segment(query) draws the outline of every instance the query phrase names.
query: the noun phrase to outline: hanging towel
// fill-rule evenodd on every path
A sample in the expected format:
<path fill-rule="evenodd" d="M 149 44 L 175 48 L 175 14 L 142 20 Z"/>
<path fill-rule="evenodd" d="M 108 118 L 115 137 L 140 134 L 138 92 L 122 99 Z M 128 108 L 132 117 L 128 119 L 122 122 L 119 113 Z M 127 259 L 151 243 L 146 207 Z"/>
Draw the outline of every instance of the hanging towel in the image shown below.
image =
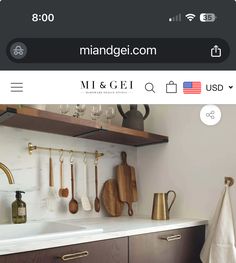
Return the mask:
<path fill-rule="evenodd" d="M 222 197 L 219 201 L 215 214 L 212 220 L 209 225 L 208 235 L 207 235 L 205 243 L 202 249 L 200 257 L 203 263 L 236 263 L 236 255 L 235 238 L 235 234 L 232 209 L 229 192 L 229 187 L 226 183 Z"/>

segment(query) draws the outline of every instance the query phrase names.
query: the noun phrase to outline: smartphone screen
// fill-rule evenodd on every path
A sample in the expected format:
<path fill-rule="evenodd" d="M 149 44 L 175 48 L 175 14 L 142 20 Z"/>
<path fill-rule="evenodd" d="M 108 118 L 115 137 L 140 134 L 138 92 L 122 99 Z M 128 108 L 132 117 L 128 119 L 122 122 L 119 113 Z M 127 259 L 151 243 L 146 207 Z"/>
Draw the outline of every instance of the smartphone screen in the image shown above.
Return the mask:
<path fill-rule="evenodd" d="M 117 217 L 117 226 L 123 231 L 119 237 L 128 229 L 139 235 L 134 224 L 127 223 L 127 218 L 119 225 L 120 216 L 145 216 L 145 220 L 149 220 L 147 233 L 160 223 L 154 223 L 158 216 L 154 212 L 153 197 L 159 193 L 166 198 L 170 192 L 175 196 L 170 200 L 166 217 L 162 220 L 180 218 L 180 221 L 170 221 L 170 229 L 185 226 L 184 218 L 197 218 L 197 221 L 190 221 L 188 226 L 205 225 L 212 216 L 220 190 L 225 185 L 224 177 L 235 177 L 236 144 L 234 140 L 236 129 L 235 119 L 236 113 L 236 0 L 178 0 L 119 0 L 87 0 L 83 1 L 73 0 L 0 0 L 0 175 L 1 179 L 0 196 L 1 204 L 0 223 L 12 222 L 9 205 L 13 202 L 13 191 L 24 191 L 28 210 L 27 220 L 74 220 L 74 224 L 80 227 L 80 222 L 87 224 L 98 218 L 108 216 Z M 14 234 L 10 237 L 6 235 L 6 243 L 1 240 L 0 256 L 11 253 L 48 248 L 36 244 L 22 243 L 14 250 Z M 111 187 L 112 179 L 119 185 L 119 165 L 131 166 L 129 174 L 133 181 L 123 178 L 122 183 L 127 183 L 126 193 L 132 199 L 130 204 L 118 190 Z M 178 258 L 182 251 L 174 256 L 172 261 L 162 260 L 167 263 L 180 262 L 184 263 L 200 262 L 200 249 L 192 256 L 188 257 L 188 262 Z M 65 239 L 62 243 L 52 242 L 50 247 L 76 244 L 73 238 L 69 243 Z M 48 189 L 55 190 L 52 204 L 48 205 Z M 107 199 L 103 195 L 108 183 L 113 190 Z M 96 239 L 82 239 L 81 243 L 103 239 L 94 234 Z M 151 262 L 148 258 L 137 256 L 140 262 Z M 216 243 L 222 244 L 229 237 L 221 237 Z M 232 205 L 236 198 L 236 192 L 232 190 Z M 142 221 L 140 228 L 144 229 L 148 221 Z M 192 242 L 202 247 L 204 237 L 201 241 Z M 13 182 L 12 175 L 16 184 L 13 188 L 7 184 Z M 174 233 L 174 241 L 182 237 Z M 235 262 L 236 259 L 227 258 L 226 262 Z M 231 216 L 236 213 L 233 205 Z M 153 247 L 147 243 L 143 248 Z M 114 230 L 114 235 L 106 237 L 118 237 Z M 74 206 L 70 206 L 71 198 Z"/>

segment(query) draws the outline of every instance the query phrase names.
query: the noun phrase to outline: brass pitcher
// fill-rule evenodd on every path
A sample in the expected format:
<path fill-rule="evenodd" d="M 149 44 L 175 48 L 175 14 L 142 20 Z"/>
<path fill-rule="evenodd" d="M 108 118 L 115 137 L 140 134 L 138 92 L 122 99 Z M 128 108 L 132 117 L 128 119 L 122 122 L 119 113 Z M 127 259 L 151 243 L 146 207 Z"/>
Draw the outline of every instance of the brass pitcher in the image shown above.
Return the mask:
<path fill-rule="evenodd" d="M 169 213 L 172 206 L 176 198 L 176 194 L 175 191 L 171 190 L 166 193 L 154 193 L 153 204 L 152 215 L 152 219 L 157 220 L 165 220 L 169 219 Z M 168 206 L 168 198 L 170 193 L 172 193 L 174 194 L 173 198 L 169 207 Z"/>

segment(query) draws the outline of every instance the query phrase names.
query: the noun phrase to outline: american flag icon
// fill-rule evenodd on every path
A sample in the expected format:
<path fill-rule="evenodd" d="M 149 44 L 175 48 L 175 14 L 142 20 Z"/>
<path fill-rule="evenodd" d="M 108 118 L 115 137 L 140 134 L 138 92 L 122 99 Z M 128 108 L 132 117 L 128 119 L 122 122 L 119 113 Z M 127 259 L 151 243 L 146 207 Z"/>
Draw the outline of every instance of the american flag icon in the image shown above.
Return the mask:
<path fill-rule="evenodd" d="M 186 94 L 201 94 L 201 82 L 184 82 L 183 85 L 183 93 Z"/>

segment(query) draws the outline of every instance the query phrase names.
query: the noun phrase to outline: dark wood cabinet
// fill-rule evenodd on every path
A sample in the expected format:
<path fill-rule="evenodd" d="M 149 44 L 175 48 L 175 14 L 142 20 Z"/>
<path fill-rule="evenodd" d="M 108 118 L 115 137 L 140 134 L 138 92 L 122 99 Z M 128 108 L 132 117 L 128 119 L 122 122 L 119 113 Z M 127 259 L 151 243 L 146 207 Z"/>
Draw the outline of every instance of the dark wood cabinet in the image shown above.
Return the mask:
<path fill-rule="evenodd" d="M 0 257 L 0 263 L 60 263 L 64 262 L 81 263 L 201 263 L 199 256 L 204 242 L 205 232 L 205 226 L 196 226 L 198 227 L 193 227 L 175 230 L 139 235 L 128 237 L 99 241 L 81 244 L 34 251 L 1 256 Z"/>
<path fill-rule="evenodd" d="M 60 263 L 64 262 L 81 263 L 128 263 L 128 238 L 123 238 L 106 240 L 75 245 L 74 245 L 42 250 L 34 251 L 3 256 L 0 256 L 0 263 Z"/>
<path fill-rule="evenodd" d="M 129 263 L 183 263 L 201 263 L 200 258 L 200 252 L 204 242 L 205 234 L 205 226 L 197 226 L 199 227 L 194 227 L 176 230 L 154 233 L 133 236 L 129 238 Z"/>

